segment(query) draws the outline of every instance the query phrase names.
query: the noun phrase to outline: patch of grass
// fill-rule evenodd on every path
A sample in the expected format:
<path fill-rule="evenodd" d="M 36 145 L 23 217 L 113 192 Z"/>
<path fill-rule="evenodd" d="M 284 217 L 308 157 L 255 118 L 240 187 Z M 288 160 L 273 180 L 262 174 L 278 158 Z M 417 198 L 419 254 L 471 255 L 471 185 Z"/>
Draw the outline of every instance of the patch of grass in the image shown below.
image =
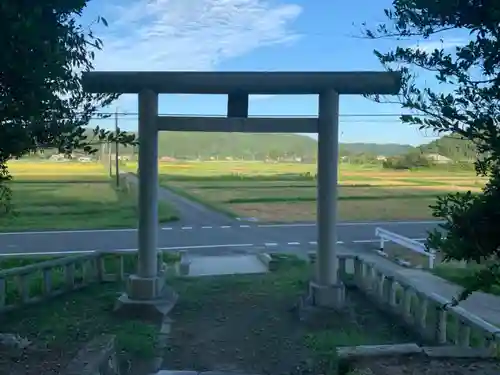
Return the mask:
<path fill-rule="evenodd" d="M 239 198 L 231 199 L 225 202 L 226 203 L 234 204 L 245 203 L 263 203 L 286 202 L 307 202 L 316 201 L 316 197 L 262 197 L 258 198 Z M 436 195 L 434 194 L 427 195 L 423 194 L 417 194 L 415 195 L 409 194 L 405 195 L 397 195 L 389 197 L 385 196 L 375 196 L 377 195 L 369 196 L 340 196 L 337 198 L 339 201 L 346 200 L 353 200 L 357 201 L 364 200 L 373 200 L 396 199 L 400 200 L 409 199 L 421 199 L 427 197 L 436 197 Z"/>
<path fill-rule="evenodd" d="M 480 265 L 473 265 L 469 264 L 464 268 L 454 265 L 440 264 L 431 270 L 433 274 L 451 282 L 459 285 L 463 287 L 467 287 L 468 282 L 474 277 L 475 272 L 479 269 Z M 489 293 L 496 295 L 500 295 L 500 285 L 493 285 L 487 290 L 483 290 L 484 292 Z"/>
<path fill-rule="evenodd" d="M 316 188 L 316 184 L 294 184 L 289 182 L 275 185 L 270 184 L 250 185 L 252 184 L 232 185 L 234 186 L 228 185 L 206 185 L 196 186 L 196 189 L 206 189 L 215 190 L 233 188 L 238 187 L 236 188 L 251 189 L 275 189 L 292 188 L 296 189 L 307 188 Z M 282 182 L 281 180 L 276 182 Z"/>
<path fill-rule="evenodd" d="M 432 219 L 432 213 L 428 205 L 435 204 L 435 198 L 423 198 L 406 200 L 398 199 L 362 200 L 339 200 L 338 205 L 338 210 L 339 220 L 345 221 L 394 220 L 419 220 Z M 315 201 L 311 202 L 290 202 L 262 203 L 241 203 L 228 205 L 231 210 L 239 217 L 257 217 L 260 221 L 279 222 L 311 221 L 316 220 L 317 209 Z"/>
<path fill-rule="evenodd" d="M 14 215 L 10 215 L 0 218 L 0 227 L 2 231 L 10 231 L 39 229 L 81 229 L 104 228 L 135 227 L 137 222 L 137 197 L 121 189 L 115 189 L 109 181 L 70 183 L 57 181 L 40 183 L 36 182 L 20 182 L 12 183 Z M 159 202 L 159 222 L 164 222 L 178 219 L 176 212 L 166 202 Z"/>
<path fill-rule="evenodd" d="M 316 215 L 316 165 L 312 165 L 251 162 L 184 162 L 165 165 L 161 168 L 160 183 L 178 194 L 232 217 L 255 217 L 260 220 L 273 222 L 314 220 Z M 474 173 L 464 173 L 428 170 L 424 171 L 396 171 L 384 170 L 373 166 L 366 168 L 341 165 L 339 173 L 339 209 L 342 213 L 341 220 L 386 220 L 429 219 L 433 216 L 428 206 L 435 203 L 436 198 L 448 192 L 459 191 L 466 189 L 463 184 L 469 175 L 474 180 Z"/>
<path fill-rule="evenodd" d="M 184 175 L 162 174 L 159 181 L 185 181 L 183 182 L 192 181 L 214 181 L 221 182 L 244 181 L 311 181 L 315 180 L 314 175 L 308 174 L 284 173 L 271 174 L 267 175 L 252 174 L 252 175 L 232 173 L 233 174 L 209 175 L 201 175 L 188 174 Z"/>
<path fill-rule="evenodd" d="M 197 371 L 218 370 L 253 373 L 318 373 L 335 375 L 335 363 L 323 363 L 325 350 L 331 352 L 339 345 L 369 344 L 407 341 L 407 335 L 389 322 L 361 297 L 348 293 L 348 306 L 344 312 L 325 312 L 301 322 L 295 309 L 299 297 L 306 292 L 311 270 L 307 263 L 290 256 L 273 257 L 277 264 L 276 271 L 269 274 L 176 279 L 170 283 L 181 297 L 171 315 L 174 321 L 164 364 L 166 368 L 189 368 Z"/>
<path fill-rule="evenodd" d="M 423 179 L 401 178 L 400 180 L 404 182 L 409 182 L 416 185 L 423 186 L 443 186 L 450 185 L 450 183 L 445 181 L 431 180 L 427 179 Z"/>
<path fill-rule="evenodd" d="M 156 339 L 158 327 L 150 323 L 120 319 L 112 311 L 118 292 L 122 291 L 122 286 L 116 283 L 90 286 L 81 291 L 68 294 L 52 300 L 4 315 L 0 324 L 1 331 L 15 333 L 28 338 L 33 344 L 31 348 L 27 350 L 21 363 L 24 370 L 22 373 L 27 375 L 59 373 L 60 369 L 65 367 L 83 345 L 94 337 L 103 334 L 116 334 L 116 343 L 119 354 L 123 357 L 138 360 L 142 360 L 153 357 L 156 353 Z M 5 349 L 0 349 L 0 357 L 8 359 L 9 353 L 4 353 Z M 10 363 L 4 364 L 0 359 L 0 373 Z"/>

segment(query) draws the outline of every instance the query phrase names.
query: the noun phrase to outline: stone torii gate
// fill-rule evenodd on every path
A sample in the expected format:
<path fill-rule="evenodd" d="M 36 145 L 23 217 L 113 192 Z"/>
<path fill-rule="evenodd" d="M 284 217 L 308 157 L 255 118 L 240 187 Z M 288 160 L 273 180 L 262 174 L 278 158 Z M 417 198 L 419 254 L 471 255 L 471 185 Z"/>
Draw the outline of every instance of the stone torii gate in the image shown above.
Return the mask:
<path fill-rule="evenodd" d="M 400 89 L 401 74 L 396 72 L 103 72 L 84 72 L 83 85 L 85 91 L 93 93 L 116 93 L 139 94 L 139 200 L 138 247 L 138 265 L 137 274 L 130 277 L 126 293 L 120 299 L 123 306 L 132 307 L 143 312 L 147 310 L 167 313 L 175 301 L 175 293 L 166 289 L 164 276 L 158 265 L 157 249 L 158 215 L 157 209 L 158 191 L 158 131 L 248 132 L 257 133 L 318 133 L 317 225 L 318 231 L 317 266 L 315 279 L 311 281 L 309 291 L 312 303 L 319 306 L 338 308 L 343 304 L 344 288 L 337 276 L 336 242 L 339 117 L 339 95 L 386 94 L 397 94 Z M 253 94 L 319 94 L 319 112 L 317 118 L 282 118 L 248 117 L 249 97 Z M 228 94 L 227 117 L 179 117 L 158 115 L 158 94 Z"/>

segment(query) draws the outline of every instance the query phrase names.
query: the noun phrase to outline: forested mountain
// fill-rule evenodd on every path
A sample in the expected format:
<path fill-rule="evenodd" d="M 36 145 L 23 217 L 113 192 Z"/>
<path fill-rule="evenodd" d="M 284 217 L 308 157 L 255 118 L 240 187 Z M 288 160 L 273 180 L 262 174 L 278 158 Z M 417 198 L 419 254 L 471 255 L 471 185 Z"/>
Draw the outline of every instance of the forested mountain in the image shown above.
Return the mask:
<path fill-rule="evenodd" d="M 387 143 L 389 144 L 365 143 L 341 143 L 339 151 L 341 156 L 347 156 L 361 154 L 367 154 L 377 156 L 393 156 L 398 155 L 409 152 L 411 150 L 415 148 L 409 145 L 395 144 Z"/>
<path fill-rule="evenodd" d="M 218 133 L 196 132 L 162 132 L 159 136 L 159 156 L 169 156 L 177 158 L 199 158 L 206 159 L 211 157 L 220 158 L 230 157 L 237 158 L 262 160 L 268 157 L 273 159 L 281 157 L 291 157 L 314 158 L 316 154 L 317 142 L 309 137 L 293 134 L 264 134 L 242 133 Z"/>
<path fill-rule="evenodd" d="M 424 154 L 438 154 L 449 158 L 455 161 L 471 161 L 476 159 L 476 147 L 472 142 L 463 139 L 456 135 L 446 135 L 427 144 L 419 146 L 418 149 Z"/>
<path fill-rule="evenodd" d="M 252 160 L 301 158 L 308 160 L 315 160 L 317 151 L 317 141 L 309 137 L 296 134 L 271 134 L 237 133 L 180 132 L 159 132 L 159 157 L 167 156 L 178 159 L 189 159 L 230 158 Z M 409 145 L 393 144 L 359 143 L 340 143 L 339 152 L 341 157 L 347 157 L 348 162 L 363 163 L 377 160 L 378 156 L 392 157 L 417 152 L 424 154 L 438 154 L 456 161 L 470 161 L 475 159 L 476 152 L 473 144 L 454 135 L 450 135 L 417 147 L 413 147 Z M 120 155 L 133 155 L 137 150 L 133 147 L 120 147 Z M 46 158 L 57 151 L 56 150 L 45 150 L 44 154 Z M 111 149 L 114 153 L 114 144 Z"/>
<path fill-rule="evenodd" d="M 205 159 L 213 157 L 218 158 L 232 157 L 236 158 L 261 160 L 267 158 L 273 159 L 298 157 L 308 159 L 315 159 L 317 150 L 317 141 L 309 137 L 296 134 L 264 134 L 242 133 L 218 133 L 196 132 L 160 132 L 159 137 L 159 155 L 177 158 L 198 158 Z M 340 156 L 362 155 L 370 155 L 374 157 L 379 155 L 390 156 L 405 153 L 414 148 L 412 146 L 395 144 L 349 143 L 341 143 L 339 149 Z M 125 149 L 121 152 L 125 154 L 132 153 L 132 149 Z"/>

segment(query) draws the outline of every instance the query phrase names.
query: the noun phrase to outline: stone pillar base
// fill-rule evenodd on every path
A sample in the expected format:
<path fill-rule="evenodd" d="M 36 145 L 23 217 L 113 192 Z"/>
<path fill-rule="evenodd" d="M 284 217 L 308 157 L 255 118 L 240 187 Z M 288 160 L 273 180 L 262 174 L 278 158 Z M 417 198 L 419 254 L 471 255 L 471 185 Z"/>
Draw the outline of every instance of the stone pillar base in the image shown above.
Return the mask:
<path fill-rule="evenodd" d="M 163 290 L 166 285 L 166 276 L 164 272 L 159 272 L 156 277 L 148 278 L 141 277 L 137 275 L 130 275 L 127 284 L 126 289 L 127 293 L 132 299 L 137 300 L 151 300 L 156 298 L 162 295 Z"/>
<path fill-rule="evenodd" d="M 330 285 L 326 286 L 317 284 L 315 281 L 311 281 L 309 285 L 309 292 L 308 299 L 312 306 L 338 310 L 343 308 L 345 303 L 345 288 L 344 284 L 340 282 L 335 285 Z"/>
<path fill-rule="evenodd" d="M 115 312 L 126 317 L 143 319 L 157 322 L 161 322 L 166 315 L 171 311 L 177 301 L 178 297 L 177 293 L 172 289 L 166 285 L 165 274 L 161 272 L 157 277 L 149 278 L 145 278 L 135 275 L 130 275 L 127 285 L 127 290 L 118 299 L 115 305 Z"/>

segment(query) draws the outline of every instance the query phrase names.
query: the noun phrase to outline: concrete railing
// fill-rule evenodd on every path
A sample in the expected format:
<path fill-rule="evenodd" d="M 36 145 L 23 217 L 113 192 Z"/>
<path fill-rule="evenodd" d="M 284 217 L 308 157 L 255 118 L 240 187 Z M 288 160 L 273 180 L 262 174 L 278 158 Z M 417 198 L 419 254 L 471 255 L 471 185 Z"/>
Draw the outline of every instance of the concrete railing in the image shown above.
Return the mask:
<path fill-rule="evenodd" d="M 136 253 L 115 251 L 111 252 L 97 252 L 89 254 L 70 256 L 48 260 L 21 267 L 0 270 L 0 313 L 13 310 L 57 296 L 61 294 L 79 289 L 93 283 L 125 280 L 128 275 L 135 271 L 135 265 L 134 258 Z M 166 266 L 161 258 L 162 253 L 158 252 L 159 260 L 158 265 L 159 269 L 165 270 Z"/>
<path fill-rule="evenodd" d="M 417 241 L 389 231 L 382 228 L 377 227 L 375 230 L 375 236 L 380 239 L 380 243 L 379 250 L 383 252 L 384 248 L 385 242 L 392 242 L 397 244 L 407 249 L 417 253 L 424 256 L 428 258 L 428 265 L 429 269 L 434 268 L 435 262 L 436 257 L 435 250 L 431 249 L 429 251 L 425 245 Z"/>
<path fill-rule="evenodd" d="M 442 345 L 454 345 L 467 348 L 481 348 L 496 350 L 500 348 L 500 329 L 475 315 L 458 306 L 454 306 L 452 302 L 439 295 L 420 290 L 408 280 L 398 273 L 364 260 L 361 256 L 347 255 L 339 257 L 339 276 L 368 296 L 374 302 L 387 312 L 396 316 L 406 325 L 426 339 Z"/>

